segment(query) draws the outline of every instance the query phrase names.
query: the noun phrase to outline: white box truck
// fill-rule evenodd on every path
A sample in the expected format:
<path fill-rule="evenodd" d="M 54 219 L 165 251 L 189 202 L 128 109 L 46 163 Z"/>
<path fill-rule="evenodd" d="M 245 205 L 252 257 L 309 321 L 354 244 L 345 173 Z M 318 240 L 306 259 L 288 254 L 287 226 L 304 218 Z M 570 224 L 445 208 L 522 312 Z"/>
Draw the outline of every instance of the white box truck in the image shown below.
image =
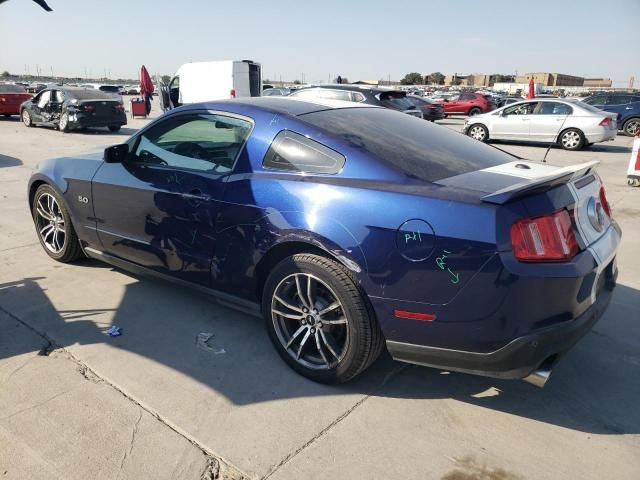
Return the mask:
<path fill-rule="evenodd" d="M 179 67 L 169 84 L 161 86 L 159 97 L 162 109 L 166 111 L 184 104 L 233 98 L 262 96 L 262 83 L 261 64 L 248 60 L 237 61 L 229 60 L 227 61 L 214 61 L 186 63 Z"/>

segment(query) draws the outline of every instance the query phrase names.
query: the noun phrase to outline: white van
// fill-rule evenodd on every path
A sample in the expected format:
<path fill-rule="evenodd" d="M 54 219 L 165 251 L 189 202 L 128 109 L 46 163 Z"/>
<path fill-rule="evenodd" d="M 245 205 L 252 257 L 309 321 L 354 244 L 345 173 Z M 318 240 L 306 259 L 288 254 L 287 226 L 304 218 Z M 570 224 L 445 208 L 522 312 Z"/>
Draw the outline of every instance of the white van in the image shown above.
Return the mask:
<path fill-rule="evenodd" d="M 187 63 L 180 66 L 168 85 L 162 85 L 160 89 L 160 96 L 161 107 L 166 111 L 184 104 L 233 98 L 260 96 L 262 91 L 262 77 L 260 64 L 249 60 L 235 61 L 216 61 Z"/>

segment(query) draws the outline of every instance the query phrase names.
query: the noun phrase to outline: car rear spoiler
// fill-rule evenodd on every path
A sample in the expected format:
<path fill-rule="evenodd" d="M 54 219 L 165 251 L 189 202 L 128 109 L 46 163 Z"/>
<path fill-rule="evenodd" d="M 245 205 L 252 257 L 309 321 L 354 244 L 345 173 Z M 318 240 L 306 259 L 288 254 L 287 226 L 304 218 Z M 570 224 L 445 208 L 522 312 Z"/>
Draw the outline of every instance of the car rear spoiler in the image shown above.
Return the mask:
<path fill-rule="evenodd" d="M 584 176 L 590 173 L 596 165 L 600 163 L 598 160 L 592 161 L 565 167 L 558 168 L 553 174 L 544 177 L 515 184 L 482 197 L 482 201 L 501 205 L 524 196 L 549 190 L 551 188 L 566 183 L 570 180 Z"/>

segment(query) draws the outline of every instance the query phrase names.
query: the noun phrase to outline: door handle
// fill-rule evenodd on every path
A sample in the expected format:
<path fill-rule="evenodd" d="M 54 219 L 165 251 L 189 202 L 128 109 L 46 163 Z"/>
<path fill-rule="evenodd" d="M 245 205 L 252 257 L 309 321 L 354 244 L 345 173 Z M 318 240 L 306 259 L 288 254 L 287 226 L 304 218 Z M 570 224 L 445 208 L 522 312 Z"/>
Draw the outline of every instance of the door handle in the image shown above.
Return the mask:
<path fill-rule="evenodd" d="M 192 190 L 188 193 L 184 193 L 183 192 L 182 197 L 187 199 L 189 201 L 194 203 L 198 203 L 203 201 L 207 201 L 211 199 L 210 197 L 204 194 L 201 190 L 196 188 Z"/>
<path fill-rule="evenodd" d="M 633 109 L 633 107 L 625 107 L 625 110 L 629 110 Z"/>

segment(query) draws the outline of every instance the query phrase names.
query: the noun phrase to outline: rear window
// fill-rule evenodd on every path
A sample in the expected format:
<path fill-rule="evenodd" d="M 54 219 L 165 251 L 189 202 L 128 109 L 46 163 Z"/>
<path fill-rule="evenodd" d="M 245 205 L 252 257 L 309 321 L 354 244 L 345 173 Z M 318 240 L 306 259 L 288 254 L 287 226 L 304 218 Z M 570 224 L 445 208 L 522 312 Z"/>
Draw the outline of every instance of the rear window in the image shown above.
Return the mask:
<path fill-rule="evenodd" d="M 25 89 L 22 87 L 18 85 L 10 84 L 0 84 L 0 93 L 27 93 Z"/>
<path fill-rule="evenodd" d="M 578 105 L 582 108 L 588 111 L 595 113 L 602 113 L 602 110 L 599 109 L 590 104 L 587 103 L 583 101 L 577 104 Z"/>
<path fill-rule="evenodd" d="M 376 157 L 402 171 L 411 177 L 425 181 L 433 182 L 449 177 L 506 163 L 514 160 L 513 156 L 441 126 L 435 126 L 421 119 L 390 110 L 378 108 L 346 108 L 321 111 L 301 115 L 300 118 L 346 141 L 353 147 Z"/>
<path fill-rule="evenodd" d="M 100 86 L 99 89 L 100 90 L 104 92 L 115 93 L 119 93 L 119 87 L 115 86 Z"/>
<path fill-rule="evenodd" d="M 393 108 L 405 110 L 415 108 L 415 106 L 406 96 L 405 92 L 385 92 L 381 93 L 379 98 L 382 104 L 388 107 Z"/>
<path fill-rule="evenodd" d="M 113 97 L 107 93 L 103 92 L 99 90 L 91 89 L 70 89 L 64 91 L 70 98 L 79 100 L 100 99 L 108 99 L 112 101 Z"/>

